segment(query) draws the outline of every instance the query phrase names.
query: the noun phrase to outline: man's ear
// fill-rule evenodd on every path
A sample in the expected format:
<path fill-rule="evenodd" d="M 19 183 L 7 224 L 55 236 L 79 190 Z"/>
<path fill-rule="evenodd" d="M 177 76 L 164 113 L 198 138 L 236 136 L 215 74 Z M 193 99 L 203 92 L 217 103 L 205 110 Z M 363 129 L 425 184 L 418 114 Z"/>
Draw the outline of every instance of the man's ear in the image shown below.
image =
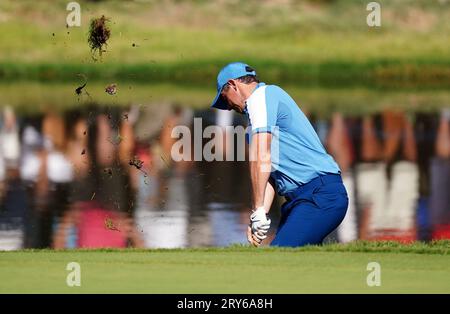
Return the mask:
<path fill-rule="evenodd" d="M 229 80 L 229 86 L 235 90 L 236 91 L 237 91 L 237 87 L 236 80 L 232 79 L 233 80 Z"/>

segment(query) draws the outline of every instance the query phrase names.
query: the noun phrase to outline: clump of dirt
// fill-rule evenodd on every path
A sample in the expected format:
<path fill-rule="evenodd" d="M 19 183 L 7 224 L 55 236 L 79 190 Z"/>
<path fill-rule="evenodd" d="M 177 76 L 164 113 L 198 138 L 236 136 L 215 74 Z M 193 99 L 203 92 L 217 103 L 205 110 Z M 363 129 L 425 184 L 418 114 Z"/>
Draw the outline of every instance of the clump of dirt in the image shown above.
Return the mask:
<path fill-rule="evenodd" d="M 113 84 L 109 84 L 105 89 L 105 92 L 109 94 L 109 95 L 113 95 L 117 93 L 117 84 L 111 83 Z"/>
<path fill-rule="evenodd" d="M 143 166 L 143 161 L 142 161 L 137 157 L 136 156 L 131 160 L 129 161 L 129 165 L 132 166 L 136 167 L 136 169 L 141 170 L 141 169 Z"/>
<path fill-rule="evenodd" d="M 138 170 L 142 172 L 144 176 L 144 182 L 147 186 L 148 184 L 147 180 L 148 176 L 147 172 L 142 169 L 143 167 L 144 162 L 141 160 L 136 156 L 134 156 L 132 160 L 129 161 L 129 165 L 132 166 L 133 166 Z"/>
<path fill-rule="evenodd" d="M 83 78 L 84 79 L 84 83 L 75 89 L 75 91 L 76 95 L 81 96 L 83 92 L 83 88 L 84 89 L 84 93 L 90 98 L 92 97 L 90 95 L 85 88 L 87 84 L 87 78 L 84 74 L 80 73 L 76 75 L 79 76 Z"/>
<path fill-rule="evenodd" d="M 103 15 L 102 17 L 91 20 L 89 33 L 88 40 L 89 45 L 91 49 L 92 56 L 94 60 L 97 60 L 96 55 L 98 54 L 99 57 L 101 57 L 103 52 L 105 52 L 104 47 L 107 47 L 107 42 L 110 38 L 111 32 L 107 24 L 110 20 Z"/>
<path fill-rule="evenodd" d="M 110 178 L 112 178 L 113 174 L 112 168 L 106 168 L 102 170 L 104 171 L 103 172 L 108 175 L 109 175 Z"/>
<path fill-rule="evenodd" d="M 78 95 L 81 95 L 82 93 L 83 88 L 85 87 L 87 83 L 84 83 L 84 84 L 80 86 L 75 89 L 75 93 Z"/>
<path fill-rule="evenodd" d="M 109 218 L 106 218 L 104 222 L 105 226 L 105 228 L 111 230 L 116 231 L 120 231 L 112 219 L 108 217 Z"/>

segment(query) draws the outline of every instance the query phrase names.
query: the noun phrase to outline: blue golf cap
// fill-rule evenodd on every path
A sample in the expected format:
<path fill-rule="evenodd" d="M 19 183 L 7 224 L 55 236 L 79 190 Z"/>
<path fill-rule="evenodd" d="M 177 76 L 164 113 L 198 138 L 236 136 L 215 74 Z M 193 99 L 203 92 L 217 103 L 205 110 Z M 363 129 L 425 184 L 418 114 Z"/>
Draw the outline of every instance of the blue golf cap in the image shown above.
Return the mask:
<path fill-rule="evenodd" d="M 228 110 L 228 106 L 225 99 L 221 95 L 222 90 L 229 80 L 234 79 L 248 75 L 256 76 L 256 72 L 253 68 L 246 64 L 241 62 L 228 63 L 229 64 L 222 68 L 217 77 L 217 94 L 215 98 L 212 103 L 211 107 L 224 110 Z"/>

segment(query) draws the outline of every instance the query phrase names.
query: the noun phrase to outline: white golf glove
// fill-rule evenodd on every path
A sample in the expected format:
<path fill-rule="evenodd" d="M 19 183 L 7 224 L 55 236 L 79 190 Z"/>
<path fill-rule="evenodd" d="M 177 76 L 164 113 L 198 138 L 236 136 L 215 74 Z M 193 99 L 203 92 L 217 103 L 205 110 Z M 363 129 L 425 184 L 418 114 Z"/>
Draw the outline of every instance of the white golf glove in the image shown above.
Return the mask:
<path fill-rule="evenodd" d="M 254 210 L 250 217 L 250 221 L 252 234 L 254 234 L 258 239 L 263 240 L 267 238 L 267 234 L 270 227 L 271 221 L 267 216 L 264 207 L 258 207 L 258 208 Z"/>

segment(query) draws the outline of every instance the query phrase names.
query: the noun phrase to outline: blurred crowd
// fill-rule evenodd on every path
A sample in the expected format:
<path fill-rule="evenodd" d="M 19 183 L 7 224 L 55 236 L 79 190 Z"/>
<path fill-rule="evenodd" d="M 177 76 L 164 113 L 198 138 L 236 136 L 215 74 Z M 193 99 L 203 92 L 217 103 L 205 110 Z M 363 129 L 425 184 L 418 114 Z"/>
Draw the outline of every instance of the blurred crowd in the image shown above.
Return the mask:
<path fill-rule="evenodd" d="M 194 111 L 175 105 L 116 107 L 92 106 L 81 109 L 73 109 L 63 112 L 50 111 L 37 114 L 17 115 L 11 107 L 2 107 L 0 123 L 0 249 L 38 248 L 159 247 L 218 246 L 244 242 L 250 202 L 250 187 L 246 162 L 173 162 L 171 156 L 172 145 L 179 139 L 171 137 L 172 129 L 177 125 L 192 126 L 193 117 L 203 117 L 204 127 L 211 123 L 223 127 L 242 124 L 244 119 L 226 111 Z M 323 143 L 341 167 L 350 200 L 348 214 L 334 236 L 338 241 L 348 242 L 356 239 L 410 241 L 450 238 L 450 109 L 445 109 L 438 113 L 407 113 L 389 110 L 361 117 L 345 116 L 337 111 L 328 118 L 310 117 Z M 227 137 L 222 148 L 223 153 L 232 146 Z M 271 213 L 276 221 L 279 197 Z"/>
<path fill-rule="evenodd" d="M 172 168 L 170 154 L 172 124 L 181 123 L 180 112 L 168 106 L 169 111 L 163 109 L 151 110 L 153 125 L 145 129 L 145 133 L 139 134 L 144 127 L 137 121 L 136 112 L 115 108 L 87 108 L 83 110 L 72 110 L 63 113 L 49 112 L 17 118 L 11 107 L 3 110 L 0 138 L 1 143 L 0 160 L 0 197 L 1 201 L 0 220 L 0 248 L 7 249 L 26 247 L 48 247 L 59 248 L 82 247 L 145 247 L 145 237 L 139 229 L 135 216 L 142 205 L 157 192 L 147 187 L 158 189 L 159 174 L 170 167 L 173 172 L 185 173 L 190 165 L 178 163 Z"/>
<path fill-rule="evenodd" d="M 319 134 L 323 134 L 323 141 L 340 166 L 343 174 L 344 183 L 349 193 L 350 202 L 347 216 L 338 230 L 338 236 L 344 243 L 358 238 L 372 240 L 394 240 L 404 242 L 411 242 L 415 240 L 450 239 L 450 200 L 449 196 L 450 164 L 450 110 L 446 109 L 439 113 L 409 113 L 387 110 L 380 113 L 357 118 L 345 117 L 335 112 L 328 123 L 316 123 Z"/>

